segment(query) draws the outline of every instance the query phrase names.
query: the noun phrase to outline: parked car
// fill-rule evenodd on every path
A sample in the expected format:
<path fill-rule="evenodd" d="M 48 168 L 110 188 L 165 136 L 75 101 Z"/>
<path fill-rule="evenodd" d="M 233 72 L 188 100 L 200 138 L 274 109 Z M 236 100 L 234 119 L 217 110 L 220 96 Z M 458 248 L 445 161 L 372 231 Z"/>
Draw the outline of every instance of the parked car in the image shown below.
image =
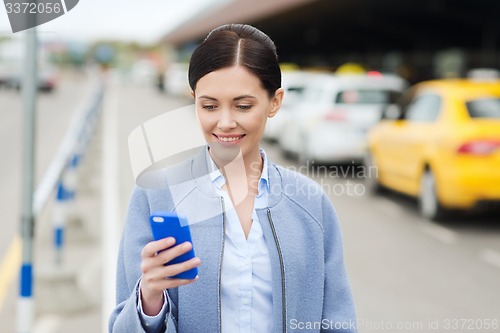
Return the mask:
<path fill-rule="evenodd" d="M 439 219 L 446 216 L 451 210 L 462 209 L 468 210 L 487 203 L 500 203 L 500 80 L 481 81 L 477 80 L 456 79 L 430 81 L 421 83 L 408 90 L 397 105 L 387 109 L 384 114 L 385 118 L 369 132 L 369 152 L 367 156 L 367 165 L 377 167 L 378 177 L 372 177 L 375 187 L 380 185 L 418 198 L 420 211 L 423 216 L 432 219 Z"/>
<path fill-rule="evenodd" d="M 366 134 L 369 128 L 379 121 L 383 108 L 388 104 L 394 103 L 406 86 L 406 81 L 398 76 L 375 73 L 363 75 L 341 75 L 327 74 L 317 75 L 307 86 L 301 101 L 289 111 L 290 115 L 280 133 L 279 144 L 285 155 L 298 157 L 303 162 L 308 161 L 318 163 L 336 163 L 349 162 L 362 163 L 366 147 Z"/>
<path fill-rule="evenodd" d="M 57 87 L 58 81 L 58 70 L 54 67 L 50 65 L 39 65 L 38 72 L 38 82 L 37 86 L 39 91 L 46 92 L 51 92 Z M 22 76 L 23 74 L 21 68 L 17 68 L 15 71 L 11 72 L 11 75 L 7 78 L 5 82 L 5 87 L 13 89 L 20 90 L 22 86 Z"/>
<path fill-rule="evenodd" d="M 4 86 L 7 86 L 7 82 L 8 82 L 11 76 L 11 71 L 9 65 L 4 60 L 3 62 L 0 58 L 0 88 Z"/>
<path fill-rule="evenodd" d="M 191 91 L 188 81 L 188 71 L 189 63 L 171 63 L 165 73 L 164 78 L 164 88 L 167 94 L 174 96 L 185 97 L 191 97 L 190 93 Z"/>
<path fill-rule="evenodd" d="M 272 118 L 268 119 L 266 125 L 263 137 L 270 141 L 277 141 L 284 125 L 290 116 L 289 110 L 299 103 L 303 95 L 307 85 L 314 78 L 315 74 L 310 72 L 300 71 L 282 71 L 282 87 L 284 90 L 284 98 L 279 112 Z"/>
<path fill-rule="evenodd" d="M 0 43 L 0 85 L 9 88 L 18 90 L 22 87 L 22 83 L 24 71 L 24 58 L 23 54 L 24 50 L 22 40 L 14 40 L 3 43 Z M 56 88 L 58 80 L 58 69 L 48 62 L 46 53 L 41 48 L 38 64 L 38 81 L 37 86 L 39 90 L 49 92 Z"/>
<path fill-rule="evenodd" d="M 135 83 L 139 85 L 146 86 L 151 86 L 155 84 L 157 79 L 158 69 L 157 71 L 157 66 L 155 62 L 149 59 L 143 58 L 145 59 L 139 59 L 134 62 L 130 69 L 129 74 L 130 79 Z"/>

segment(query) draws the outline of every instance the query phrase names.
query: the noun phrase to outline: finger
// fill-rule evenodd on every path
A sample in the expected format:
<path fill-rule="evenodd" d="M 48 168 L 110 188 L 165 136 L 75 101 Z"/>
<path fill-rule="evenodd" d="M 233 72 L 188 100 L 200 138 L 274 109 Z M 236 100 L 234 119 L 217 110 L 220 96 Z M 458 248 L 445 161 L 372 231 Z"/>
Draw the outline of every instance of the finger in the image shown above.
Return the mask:
<path fill-rule="evenodd" d="M 145 279 L 150 282 L 153 280 L 159 280 L 164 278 L 165 277 L 164 272 L 164 267 L 165 267 L 161 262 L 160 264 L 152 258 L 149 258 L 142 261 L 140 269 L 144 278 Z"/>
<path fill-rule="evenodd" d="M 141 287 L 158 293 L 164 290 L 177 287 L 181 285 L 185 285 L 193 282 L 199 279 L 199 276 L 197 276 L 193 279 L 183 279 L 166 277 L 163 275 L 159 275 L 157 271 L 153 274 L 143 275 L 142 278 L 142 283 Z"/>
<path fill-rule="evenodd" d="M 189 242 L 185 242 L 183 243 L 175 246 L 158 254 L 155 259 L 156 260 L 157 260 L 159 264 L 166 264 L 173 260 L 174 259 L 188 252 L 192 249 L 192 244 Z"/>
<path fill-rule="evenodd" d="M 141 270 L 143 274 L 150 272 L 156 268 L 163 267 L 171 261 L 176 258 L 192 249 L 192 243 L 186 242 L 161 252 L 153 257 L 142 258 L 141 266 Z M 171 275 L 176 275 L 175 273 Z M 165 275 L 162 276 L 165 277 Z"/>
<path fill-rule="evenodd" d="M 189 284 L 194 282 L 198 280 L 200 276 L 197 276 L 193 279 L 184 279 L 172 278 L 162 279 L 164 280 L 156 285 L 164 290 L 172 288 L 176 288 L 176 287 Z"/>
<path fill-rule="evenodd" d="M 166 280 L 181 280 L 177 278 L 171 278 L 169 277 L 174 276 L 180 273 L 177 269 L 170 270 L 165 268 L 167 267 L 162 265 L 163 266 L 159 266 L 153 267 L 149 270 L 143 273 L 141 278 L 142 280 L 142 286 L 151 290 L 160 291 L 164 288 L 162 287 L 157 287 L 161 284 Z M 195 267 L 199 264 L 199 259 L 197 260 L 190 260 L 193 262 L 190 264 L 184 266 L 188 270 Z M 192 259 L 197 259 L 196 257 Z"/>
<path fill-rule="evenodd" d="M 163 272 L 162 273 L 164 277 L 168 277 L 175 276 L 179 274 L 199 266 L 201 264 L 201 260 L 197 257 L 191 259 L 181 263 L 168 265 L 164 266 Z"/>
<path fill-rule="evenodd" d="M 168 237 L 159 240 L 150 242 L 144 246 L 143 250 L 141 254 L 142 257 L 153 257 L 159 252 L 163 250 L 167 249 L 171 247 L 175 244 L 176 240 L 172 237 Z"/>

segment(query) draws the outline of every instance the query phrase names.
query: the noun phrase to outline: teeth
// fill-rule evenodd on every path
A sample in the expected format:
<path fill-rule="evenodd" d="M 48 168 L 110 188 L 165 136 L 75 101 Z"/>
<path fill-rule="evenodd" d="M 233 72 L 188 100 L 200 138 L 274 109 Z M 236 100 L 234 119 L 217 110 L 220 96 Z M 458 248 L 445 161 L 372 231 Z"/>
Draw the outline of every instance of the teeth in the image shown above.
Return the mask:
<path fill-rule="evenodd" d="M 238 136 L 240 137 L 232 137 L 228 138 L 218 137 L 219 140 L 225 142 L 230 142 L 238 140 L 243 136 Z"/>

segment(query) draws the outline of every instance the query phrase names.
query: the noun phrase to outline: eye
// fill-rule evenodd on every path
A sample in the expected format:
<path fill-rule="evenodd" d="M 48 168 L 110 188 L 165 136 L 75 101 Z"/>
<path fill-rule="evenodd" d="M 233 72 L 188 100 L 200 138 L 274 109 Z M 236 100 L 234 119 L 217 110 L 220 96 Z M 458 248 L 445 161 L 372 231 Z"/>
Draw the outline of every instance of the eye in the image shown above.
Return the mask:
<path fill-rule="evenodd" d="M 252 105 L 237 105 L 237 108 L 241 110 L 249 110 L 254 106 Z"/>
<path fill-rule="evenodd" d="M 207 111 L 215 110 L 216 106 L 214 105 L 202 105 L 202 109 L 209 110 Z"/>

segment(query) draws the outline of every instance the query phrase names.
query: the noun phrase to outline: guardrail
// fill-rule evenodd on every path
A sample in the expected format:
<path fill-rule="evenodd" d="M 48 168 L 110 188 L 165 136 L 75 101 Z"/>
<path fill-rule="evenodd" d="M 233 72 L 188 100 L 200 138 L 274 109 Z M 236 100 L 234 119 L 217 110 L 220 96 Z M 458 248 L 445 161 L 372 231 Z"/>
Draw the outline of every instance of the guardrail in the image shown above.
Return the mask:
<path fill-rule="evenodd" d="M 96 123 L 99 116 L 104 92 L 104 87 L 102 83 L 99 83 L 89 101 L 76 112 L 53 160 L 35 192 L 34 197 L 34 205 L 33 210 L 35 216 L 39 215 L 42 211 L 59 185 L 64 183 L 64 174 L 70 169 L 77 168 L 84 155 L 87 146 L 94 132 Z"/>
<path fill-rule="evenodd" d="M 54 192 L 56 203 L 54 210 L 53 222 L 54 230 L 54 245 L 56 252 L 56 263 L 61 263 L 61 253 L 64 243 L 64 229 L 68 214 L 68 204 L 75 199 L 77 180 L 77 170 L 83 158 L 90 140 L 95 130 L 97 121 L 100 114 L 104 90 L 102 83 L 99 83 L 95 89 L 90 99 L 76 112 L 53 160 L 34 194 L 34 204 L 33 211 L 35 217 L 39 216 L 49 201 L 54 199 Z"/>
<path fill-rule="evenodd" d="M 75 198 L 77 181 L 77 170 L 84 156 L 89 143 L 96 129 L 97 122 L 101 113 L 105 88 L 104 83 L 101 81 L 96 84 L 91 96 L 75 113 L 54 158 L 33 195 L 33 215 L 35 222 L 51 200 L 55 200 L 53 220 L 53 241 L 55 252 L 55 261 L 59 266 L 62 261 L 62 254 L 64 243 L 65 224 L 68 217 L 68 204 Z M 23 262 L 20 272 L 20 292 L 17 313 L 17 328 L 19 333 L 31 332 L 32 320 L 25 317 L 33 318 L 33 285 L 32 262 Z"/>

